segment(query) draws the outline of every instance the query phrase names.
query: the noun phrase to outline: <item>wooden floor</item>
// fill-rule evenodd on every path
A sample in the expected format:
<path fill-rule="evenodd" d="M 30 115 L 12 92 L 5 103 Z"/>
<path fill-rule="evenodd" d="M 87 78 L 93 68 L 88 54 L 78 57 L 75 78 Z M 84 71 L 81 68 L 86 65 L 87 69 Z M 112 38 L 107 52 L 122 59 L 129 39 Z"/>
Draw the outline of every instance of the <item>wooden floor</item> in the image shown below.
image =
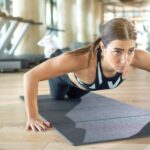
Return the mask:
<path fill-rule="evenodd" d="M 24 104 L 19 100 L 19 96 L 23 94 L 23 84 L 22 82 L 23 72 L 21 73 L 1 73 L 0 76 L 0 150 L 134 150 L 132 149 L 141 150 L 150 150 L 150 137 L 130 140 L 127 140 L 112 142 L 93 144 L 82 146 L 72 146 L 59 132 L 54 129 L 48 131 L 43 133 L 39 133 L 27 132 L 25 129 L 25 113 Z M 96 92 L 96 93 L 104 95 L 135 106 L 148 110 L 150 110 L 150 73 L 143 71 L 138 70 L 127 79 L 120 87 L 113 90 L 101 91 Z M 48 94 L 49 90 L 48 85 L 46 81 L 40 83 L 39 88 L 39 94 Z"/>

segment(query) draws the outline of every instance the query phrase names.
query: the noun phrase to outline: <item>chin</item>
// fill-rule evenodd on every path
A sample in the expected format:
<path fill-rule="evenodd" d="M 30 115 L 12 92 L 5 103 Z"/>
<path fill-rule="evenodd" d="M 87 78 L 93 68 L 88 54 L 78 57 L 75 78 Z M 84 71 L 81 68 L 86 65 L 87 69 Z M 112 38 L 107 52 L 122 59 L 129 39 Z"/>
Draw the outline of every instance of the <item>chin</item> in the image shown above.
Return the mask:
<path fill-rule="evenodd" d="M 120 67 L 116 69 L 117 72 L 122 73 L 124 72 L 125 68 L 126 67 Z"/>
<path fill-rule="evenodd" d="M 118 73 L 123 73 L 123 70 L 117 70 Z"/>

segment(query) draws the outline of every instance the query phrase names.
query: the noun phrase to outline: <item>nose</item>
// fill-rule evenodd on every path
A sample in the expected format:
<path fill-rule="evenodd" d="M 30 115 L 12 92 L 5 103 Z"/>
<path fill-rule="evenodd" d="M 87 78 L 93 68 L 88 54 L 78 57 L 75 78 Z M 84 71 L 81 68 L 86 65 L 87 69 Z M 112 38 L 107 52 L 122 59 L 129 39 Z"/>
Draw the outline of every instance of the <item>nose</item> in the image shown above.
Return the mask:
<path fill-rule="evenodd" d="M 129 55 L 125 54 L 121 57 L 120 63 L 123 65 L 126 65 L 128 62 L 128 56 Z"/>

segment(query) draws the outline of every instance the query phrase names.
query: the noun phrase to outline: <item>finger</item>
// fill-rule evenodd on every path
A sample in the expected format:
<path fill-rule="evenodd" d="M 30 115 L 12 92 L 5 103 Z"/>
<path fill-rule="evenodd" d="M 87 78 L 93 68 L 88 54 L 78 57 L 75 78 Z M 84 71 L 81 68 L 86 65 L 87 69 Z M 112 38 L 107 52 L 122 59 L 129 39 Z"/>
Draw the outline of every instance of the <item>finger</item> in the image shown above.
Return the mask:
<path fill-rule="evenodd" d="M 31 124 L 30 126 L 32 130 L 32 131 L 36 132 L 37 130 L 34 125 Z"/>
<path fill-rule="evenodd" d="M 44 131 L 43 130 L 40 126 L 39 124 L 35 124 L 36 130 L 42 132 L 40 131 Z"/>
<path fill-rule="evenodd" d="M 47 126 L 48 127 L 52 127 L 51 123 L 47 121 L 43 121 L 43 124 Z"/>
<path fill-rule="evenodd" d="M 42 122 L 38 123 L 39 125 L 44 131 L 47 130 L 48 127 L 43 123 L 45 122 Z"/>
<path fill-rule="evenodd" d="M 31 127 L 28 125 L 26 125 L 26 129 L 27 131 L 31 130 Z"/>
<path fill-rule="evenodd" d="M 31 130 L 30 124 L 27 122 L 26 125 L 26 129 L 27 131 Z"/>

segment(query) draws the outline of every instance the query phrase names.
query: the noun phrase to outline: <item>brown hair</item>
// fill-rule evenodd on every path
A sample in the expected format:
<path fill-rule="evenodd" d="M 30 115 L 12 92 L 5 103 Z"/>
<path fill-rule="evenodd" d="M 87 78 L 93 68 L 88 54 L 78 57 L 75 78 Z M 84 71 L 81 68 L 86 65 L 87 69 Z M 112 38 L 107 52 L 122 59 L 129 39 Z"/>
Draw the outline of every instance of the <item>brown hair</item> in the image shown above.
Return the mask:
<path fill-rule="evenodd" d="M 113 19 L 106 23 L 101 27 L 101 39 L 104 44 L 105 47 L 107 47 L 107 46 L 111 41 L 116 40 L 136 40 L 137 37 L 135 29 L 134 24 L 128 20 L 124 18 L 116 18 L 114 19 Z"/>
<path fill-rule="evenodd" d="M 107 46 L 111 41 L 116 40 L 136 40 L 137 36 L 133 23 L 127 19 L 123 18 L 115 18 L 107 22 L 101 26 L 100 31 L 101 33 L 100 38 L 97 39 L 89 45 L 83 48 L 79 49 L 78 49 L 74 51 L 69 52 L 69 54 L 78 55 L 84 54 L 89 52 L 89 56 L 88 65 L 89 66 L 90 61 L 95 51 L 99 46 L 101 40 L 106 48 Z"/>

